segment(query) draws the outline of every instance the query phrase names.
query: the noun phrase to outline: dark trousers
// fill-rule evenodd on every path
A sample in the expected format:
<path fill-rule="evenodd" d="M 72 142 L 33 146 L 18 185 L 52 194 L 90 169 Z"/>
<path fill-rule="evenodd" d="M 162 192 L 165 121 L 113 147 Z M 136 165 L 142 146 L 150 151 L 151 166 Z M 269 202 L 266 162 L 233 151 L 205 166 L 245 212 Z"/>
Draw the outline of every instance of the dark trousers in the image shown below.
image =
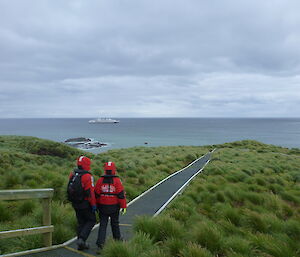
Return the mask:
<path fill-rule="evenodd" d="M 95 213 L 94 214 L 90 207 L 89 208 L 81 209 L 75 209 L 78 225 L 77 230 L 77 234 L 78 238 L 82 238 L 85 242 L 86 241 L 92 229 L 96 222 L 96 218 Z"/>
<path fill-rule="evenodd" d="M 99 212 L 100 224 L 99 228 L 97 242 L 95 243 L 99 246 L 103 246 L 105 242 L 107 226 L 109 217 L 110 217 L 112 233 L 114 239 L 119 240 L 121 239 L 121 237 L 119 225 L 119 206 L 116 208 L 110 209 L 112 208 L 107 209 L 106 210 L 104 205 L 104 208 L 99 207 Z M 108 211 L 113 209 L 113 212 Z"/>

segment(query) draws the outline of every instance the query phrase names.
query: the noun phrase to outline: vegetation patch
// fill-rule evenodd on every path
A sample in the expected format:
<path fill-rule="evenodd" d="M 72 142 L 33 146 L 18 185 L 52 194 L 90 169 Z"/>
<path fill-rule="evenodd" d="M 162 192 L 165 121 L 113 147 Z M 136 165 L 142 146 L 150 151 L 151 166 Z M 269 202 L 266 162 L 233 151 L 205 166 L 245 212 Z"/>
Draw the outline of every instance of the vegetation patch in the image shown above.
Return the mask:
<path fill-rule="evenodd" d="M 213 147 L 180 146 L 170 147 L 136 147 L 127 149 L 113 150 L 96 155 L 78 150 L 63 144 L 32 137 L 10 136 L 0 136 L 0 189 L 7 189 L 54 188 L 54 195 L 52 203 L 52 223 L 55 228 L 53 236 L 53 243 L 58 244 L 76 236 L 76 220 L 74 212 L 66 197 L 66 189 L 69 175 L 76 165 L 76 158 L 82 154 L 92 158 L 92 172 L 96 181 L 103 173 L 103 166 L 105 162 L 110 161 L 116 162 L 117 169 L 125 188 L 129 201 L 159 181 L 188 164 L 190 160 L 201 156 Z M 0 202 L 0 231 L 17 229 L 38 226 L 42 226 L 42 209 L 39 200 L 30 201 L 6 201 Z M 42 247 L 41 235 L 27 237 L 0 240 L 0 254 Z M 161 251 L 153 251 L 154 256 Z"/>
<path fill-rule="evenodd" d="M 41 139 L 24 137 L 0 136 L 0 160 L 3 164 L 0 168 L 0 186 L 4 189 L 33 188 L 44 188 L 51 187 L 56 189 L 52 204 L 52 220 L 55 227 L 53 238 L 55 245 L 75 236 L 76 222 L 73 209 L 67 201 L 65 191 L 69 174 L 75 166 L 77 157 L 83 153 L 93 159 L 92 171 L 96 180 L 102 173 L 103 164 L 109 160 L 116 162 L 119 174 L 125 186 L 128 199 L 132 199 L 162 179 L 185 166 L 211 149 L 218 147 L 210 163 L 201 174 L 194 179 L 186 190 L 172 202 L 168 208 L 156 218 L 146 217 L 139 217 L 134 224 L 135 235 L 127 242 L 108 240 L 100 256 L 161 257 L 210 257 L 214 256 L 231 257 L 251 256 L 264 257 L 280 257 L 299 256 L 300 234 L 300 175 L 300 149 L 290 149 L 264 144 L 254 141 L 248 140 L 207 147 L 186 146 L 166 147 L 137 147 L 126 149 L 113 150 L 97 155 L 82 152 L 64 145 Z M 0 230 L 7 230 L 42 225 L 42 210 L 38 200 L 34 201 L 5 201 L 0 203 Z M 41 247 L 41 236 L 37 236 L 0 240 L 1 253 L 13 252 L 27 249 Z M 32 139 L 33 145 L 29 146 Z"/>
<path fill-rule="evenodd" d="M 300 188 L 296 173 L 300 175 L 300 159 L 297 155 L 299 151 L 267 145 L 251 141 L 243 141 L 217 146 L 218 150 L 213 155 L 212 160 L 200 176 L 195 179 L 182 195 L 176 198 L 166 210 L 156 218 L 144 217 L 137 219 L 135 225 L 135 230 L 147 234 L 154 242 L 154 248 L 158 245 L 160 250 L 164 252 L 164 256 L 176 256 L 180 257 L 187 256 L 247 256 L 276 257 L 299 256 L 300 234 Z M 174 231 L 171 233 L 165 233 L 164 237 L 158 236 L 160 230 L 165 231 Z M 126 244 L 132 244 L 132 240 Z"/>

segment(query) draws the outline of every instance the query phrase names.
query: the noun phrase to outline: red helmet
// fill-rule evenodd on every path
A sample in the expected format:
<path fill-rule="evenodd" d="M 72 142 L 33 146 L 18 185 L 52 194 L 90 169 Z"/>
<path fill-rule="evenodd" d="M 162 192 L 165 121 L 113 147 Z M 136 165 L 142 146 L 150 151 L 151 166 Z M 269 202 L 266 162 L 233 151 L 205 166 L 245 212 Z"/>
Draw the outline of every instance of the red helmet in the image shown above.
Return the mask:
<path fill-rule="evenodd" d="M 77 160 L 77 166 L 81 166 L 82 168 L 83 169 L 87 171 L 91 170 L 90 169 L 91 162 L 90 158 L 84 156 L 80 156 Z"/>
<path fill-rule="evenodd" d="M 104 165 L 104 169 L 105 175 L 116 175 L 116 167 L 114 162 L 106 162 Z"/>

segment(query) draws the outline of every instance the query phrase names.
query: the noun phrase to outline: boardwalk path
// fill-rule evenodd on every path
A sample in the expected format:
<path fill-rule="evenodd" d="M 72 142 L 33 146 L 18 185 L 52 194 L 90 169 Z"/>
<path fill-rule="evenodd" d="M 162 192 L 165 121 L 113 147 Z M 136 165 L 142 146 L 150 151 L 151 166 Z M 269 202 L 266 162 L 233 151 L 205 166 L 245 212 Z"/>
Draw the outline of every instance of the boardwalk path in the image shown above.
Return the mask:
<path fill-rule="evenodd" d="M 199 173 L 201 172 L 205 165 L 210 161 L 211 153 L 207 153 L 207 154 L 198 159 L 183 169 L 171 175 L 157 184 L 135 199 L 129 203 L 126 215 L 120 217 L 120 223 L 121 233 L 125 240 L 131 237 L 133 222 L 136 216 L 143 215 L 155 216 L 160 213 L 175 196 L 182 191 L 185 186 Z M 77 251 L 76 244 L 74 239 L 65 243 L 63 247 L 49 251 L 27 255 L 22 255 L 28 257 L 36 257 L 40 256 L 47 257 L 66 257 L 71 256 L 75 257 L 80 256 L 95 256 L 97 248 L 95 244 L 98 230 L 98 225 L 93 230 L 88 240 L 91 246 L 89 250 L 82 252 Z M 110 224 L 108 227 L 108 235 L 110 235 Z"/>

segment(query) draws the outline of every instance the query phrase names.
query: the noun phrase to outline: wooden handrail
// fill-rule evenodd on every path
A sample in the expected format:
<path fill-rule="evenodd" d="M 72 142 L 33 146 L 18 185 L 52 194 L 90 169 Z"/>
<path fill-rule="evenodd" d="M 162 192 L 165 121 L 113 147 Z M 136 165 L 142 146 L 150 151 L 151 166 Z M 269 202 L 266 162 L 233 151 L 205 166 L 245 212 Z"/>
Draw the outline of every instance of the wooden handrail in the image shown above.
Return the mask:
<path fill-rule="evenodd" d="M 4 190 L 0 190 L 0 200 L 13 200 L 36 199 L 42 199 L 43 213 L 43 226 L 41 227 L 30 228 L 8 231 L 4 231 L 0 232 L 0 239 L 6 238 L 17 237 L 35 234 L 43 234 L 44 244 L 47 247 L 52 245 L 52 232 L 54 231 L 54 227 L 51 224 L 51 200 L 53 196 L 54 190 L 51 188 L 47 188 L 45 189 L 38 189 Z"/>
<path fill-rule="evenodd" d="M 54 190 L 51 188 L 48 188 L 44 189 L 30 189 L 10 190 L 0 190 L 0 200 L 22 200 L 26 199 L 45 198 L 52 198 L 53 196 Z"/>
<path fill-rule="evenodd" d="M 52 226 L 40 226 L 42 227 L 38 227 L 22 229 L 8 231 L 4 231 L 0 232 L 0 239 L 10 238 L 23 236 L 30 235 L 46 233 L 52 232 L 54 231 L 54 227 Z"/>

